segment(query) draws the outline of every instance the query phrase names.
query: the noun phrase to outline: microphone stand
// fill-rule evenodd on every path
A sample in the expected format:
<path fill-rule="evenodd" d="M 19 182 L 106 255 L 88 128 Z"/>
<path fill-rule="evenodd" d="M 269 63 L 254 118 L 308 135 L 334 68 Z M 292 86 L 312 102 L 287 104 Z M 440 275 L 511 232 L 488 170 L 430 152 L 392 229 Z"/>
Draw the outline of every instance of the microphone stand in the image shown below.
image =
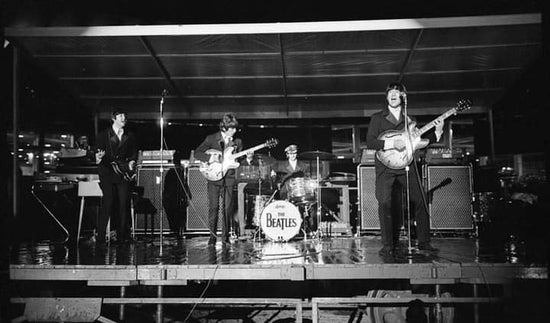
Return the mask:
<path fill-rule="evenodd" d="M 167 92 L 166 89 L 162 91 L 159 107 L 160 131 L 160 176 L 159 185 L 160 185 L 159 189 L 160 201 L 161 205 L 160 219 L 159 223 L 160 225 L 160 230 L 159 235 L 160 247 L 159 254 L 162 255 L 163 251 L 163 209 L 162 205 L 163 199 L 163 185 L 164 163 L 163 157 L 164 130 L 164 126 L 163 109 L 164 99 Z"/>
<path fill-rule="evenodd" d="M 410 169 L 408 165 L 405 167 L 406 179 L 406 199 L 407 221 L 407 236 L 408 234 L 407 258 L 411 264 L 414 255 L 414 250 L 412 246 L 411 239 L 411 222 L 410 199 L 410 190 L 409 171 Z M 407 139 L 406 145 L 410 145 L 412 144 L 410 136 L 408 117 L 407 104 L 407 99 L 406 94 L 401 95 L 403 99 L 404 113 L 405 130 L 406 136 L 406 141 Z"/>

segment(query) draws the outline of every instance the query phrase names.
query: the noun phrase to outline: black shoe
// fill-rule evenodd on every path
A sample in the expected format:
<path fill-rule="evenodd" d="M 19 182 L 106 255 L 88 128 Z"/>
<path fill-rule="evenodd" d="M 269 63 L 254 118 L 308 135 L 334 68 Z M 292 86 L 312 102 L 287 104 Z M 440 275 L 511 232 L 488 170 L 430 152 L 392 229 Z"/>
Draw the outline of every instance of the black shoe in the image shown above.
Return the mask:
<path fill-rule="evenodd" d="M 394 250 L 395 250 L 398 251 L 396 250 L 406 249 L 408 248 L 408 244 L 402 241 L 395 241 L 394 244 Z"/>
<path fill-rule="evenodd" d="M 434 247 L 429 243 L 421 243 L 418 245 L 418 249 L 420 250 L 432 252 L 438 252 L 439 250 L 439 249 Z"/>
<path fill-rule="evenodd" d="M 394 254 L 394 250 L 392 246 L 384 246 L 378 253 L 379 255 L 383 257 L 392 256 Z"/>

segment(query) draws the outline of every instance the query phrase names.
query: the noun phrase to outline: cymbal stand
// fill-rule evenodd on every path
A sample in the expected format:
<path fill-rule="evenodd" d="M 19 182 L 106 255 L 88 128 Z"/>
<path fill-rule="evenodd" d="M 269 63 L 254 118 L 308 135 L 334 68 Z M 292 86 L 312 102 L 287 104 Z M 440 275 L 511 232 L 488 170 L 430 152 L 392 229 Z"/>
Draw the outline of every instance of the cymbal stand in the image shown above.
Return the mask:
<path fill-rule="evenodd" d="M 262 213 L 264 208 L 272 202 L 270 201 L 272 201 L 279 190 L 280 189 L 276 189 L 272 194 L 268 200 L 264 202 L 262 206 L 261 205 L 261 210 L 259 213 L 261 218 L 261 213 Z M 259 241 L 260 238 L 261 236 L 261 230 L 262 232 L 261 225 L 261 219 L 258 219 L 259 223 L 260 222 L 258 227 L 254 233 L 253 236 L 253 241 L 256 241 L 257 236 Z"/>
<path fill-rule="evenodd" d="M 261 192 L 262 188 L 261 187 L 262 182 L 260 168 L 258 168 L 258 196 L 262 196 Z M 261 222 L 260 224 L 253 234 L 253 240 L 256 240 L 256 236 L 260 237 L 261 229 Z M 257 212 L 261 215 L 261 213 L 265 207 L 268 203 L 264 203 L 261 207 L 262 207 L 262 210 Z M 255 197 L 254 202 L 254 209 L 256 213 L 256 198 L 258 197 Z M 258 222 L 260 222 L 260 219 L 258 219 Z M 271 201 L 271 197 L 270 200 L 268 201 Z"/>
<path fill-rule="evenodd" d="M 321 224 L 322 216 L 321 192 L 320 181 L 320 157 L 316 155 L 316 167 L 317 175 L 316 179 L 317 197 L 316 201 L 317 205 L 316 218 L 317 216 L 317 228 L 315 236 L 319 238 L 322 236 Z"/>

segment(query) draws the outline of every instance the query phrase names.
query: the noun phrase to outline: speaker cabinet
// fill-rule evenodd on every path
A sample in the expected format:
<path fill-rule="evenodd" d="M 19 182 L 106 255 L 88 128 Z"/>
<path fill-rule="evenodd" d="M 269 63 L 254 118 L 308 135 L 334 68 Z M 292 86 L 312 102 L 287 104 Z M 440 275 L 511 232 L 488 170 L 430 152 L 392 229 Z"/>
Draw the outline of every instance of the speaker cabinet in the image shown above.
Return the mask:
<path fill-rule="evenodd" d="M 430 228 L 435 230 L 458 229 L 473 229 L 473 224 L 472 217 L 473 213 L 472 198 L 472 172 L 470 166 L 427 166 L 428 196 L 430 219 Z"/>
<path fill-rule="evenodd" d="M 380 224 L 378 214 L 378 203 L 375 196 L 375 173 L 374 166 L 368 166 L 358 165 L 358 182 L 359 195 L 358 199 L 359 203 L 361 230 L 376 230 L 380 229 Z"/>
<path fill-rule="evenodd" d="M 169 232 L 170 230 L 168 220 L 161 201 L 161 193 L 160 166 L 138 166 L 137 171 L 137 185 L 143 187 L 143 198 L 148 199 L 156 210 L 156 214 L 154 216 L 154 232 L 160 232 L 160 220 L 162 215 L 162 220 L 163 232 Z M 136 212 L 136 232 L 144 232 L 146 228 L 145 216 Z M 163 168 L 162 178 L 163 182 L 167 172 L 171 167 L 167 166 Z"/>
<path fill-rule="evenodd" d="M 186 230 L 190 232 L 195 232 L 208 233 L 208 203 L 207 180 L 200 172 L 199 167 L 188 167 L 188 174 L 187 178 L 192 197 L 187 210 L 187 223 Z M 222 221 L 222 217 L 218 216 L 218 231 L 221 230 Z M 223 203 L 221 196 L 219 203 L 223 205 Z M 224 212 L 220 205 L 220 213 Z"/>

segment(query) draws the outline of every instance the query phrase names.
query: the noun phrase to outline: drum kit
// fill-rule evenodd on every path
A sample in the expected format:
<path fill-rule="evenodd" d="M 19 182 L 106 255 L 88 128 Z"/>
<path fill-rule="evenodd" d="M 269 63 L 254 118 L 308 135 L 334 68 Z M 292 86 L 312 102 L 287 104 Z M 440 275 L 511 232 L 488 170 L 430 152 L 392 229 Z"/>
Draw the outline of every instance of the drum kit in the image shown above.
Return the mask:
<path fill-rule="evenodd" d="M 257 229 L 254 234 L 254 238 L 258 237 L 262 234 L 273 242 L 285 242 L 290 240 L 303 231 L 305 240 L 307 237 L 307 231 L 316 236 L 319 232 L 315 225 L 320 222 L 322 202 L 321 201 L 321 181 L 320 162 L 333 159 L 334 155 L 330 153 L 319 151 L 308 151 L 299 155 L 302 160 L 316 161 L 316 177 L 308 177 L 301 172 L 285 177 L 288 190 L 287 199 L 279 200 L 274 199 L 279 190 L 275 190 L 271 195 L 256 195 L 254 199 L 254 210 L 251 223 Z M 316 212 L 309 212 L 315 209 L 316 205 Z"/>

